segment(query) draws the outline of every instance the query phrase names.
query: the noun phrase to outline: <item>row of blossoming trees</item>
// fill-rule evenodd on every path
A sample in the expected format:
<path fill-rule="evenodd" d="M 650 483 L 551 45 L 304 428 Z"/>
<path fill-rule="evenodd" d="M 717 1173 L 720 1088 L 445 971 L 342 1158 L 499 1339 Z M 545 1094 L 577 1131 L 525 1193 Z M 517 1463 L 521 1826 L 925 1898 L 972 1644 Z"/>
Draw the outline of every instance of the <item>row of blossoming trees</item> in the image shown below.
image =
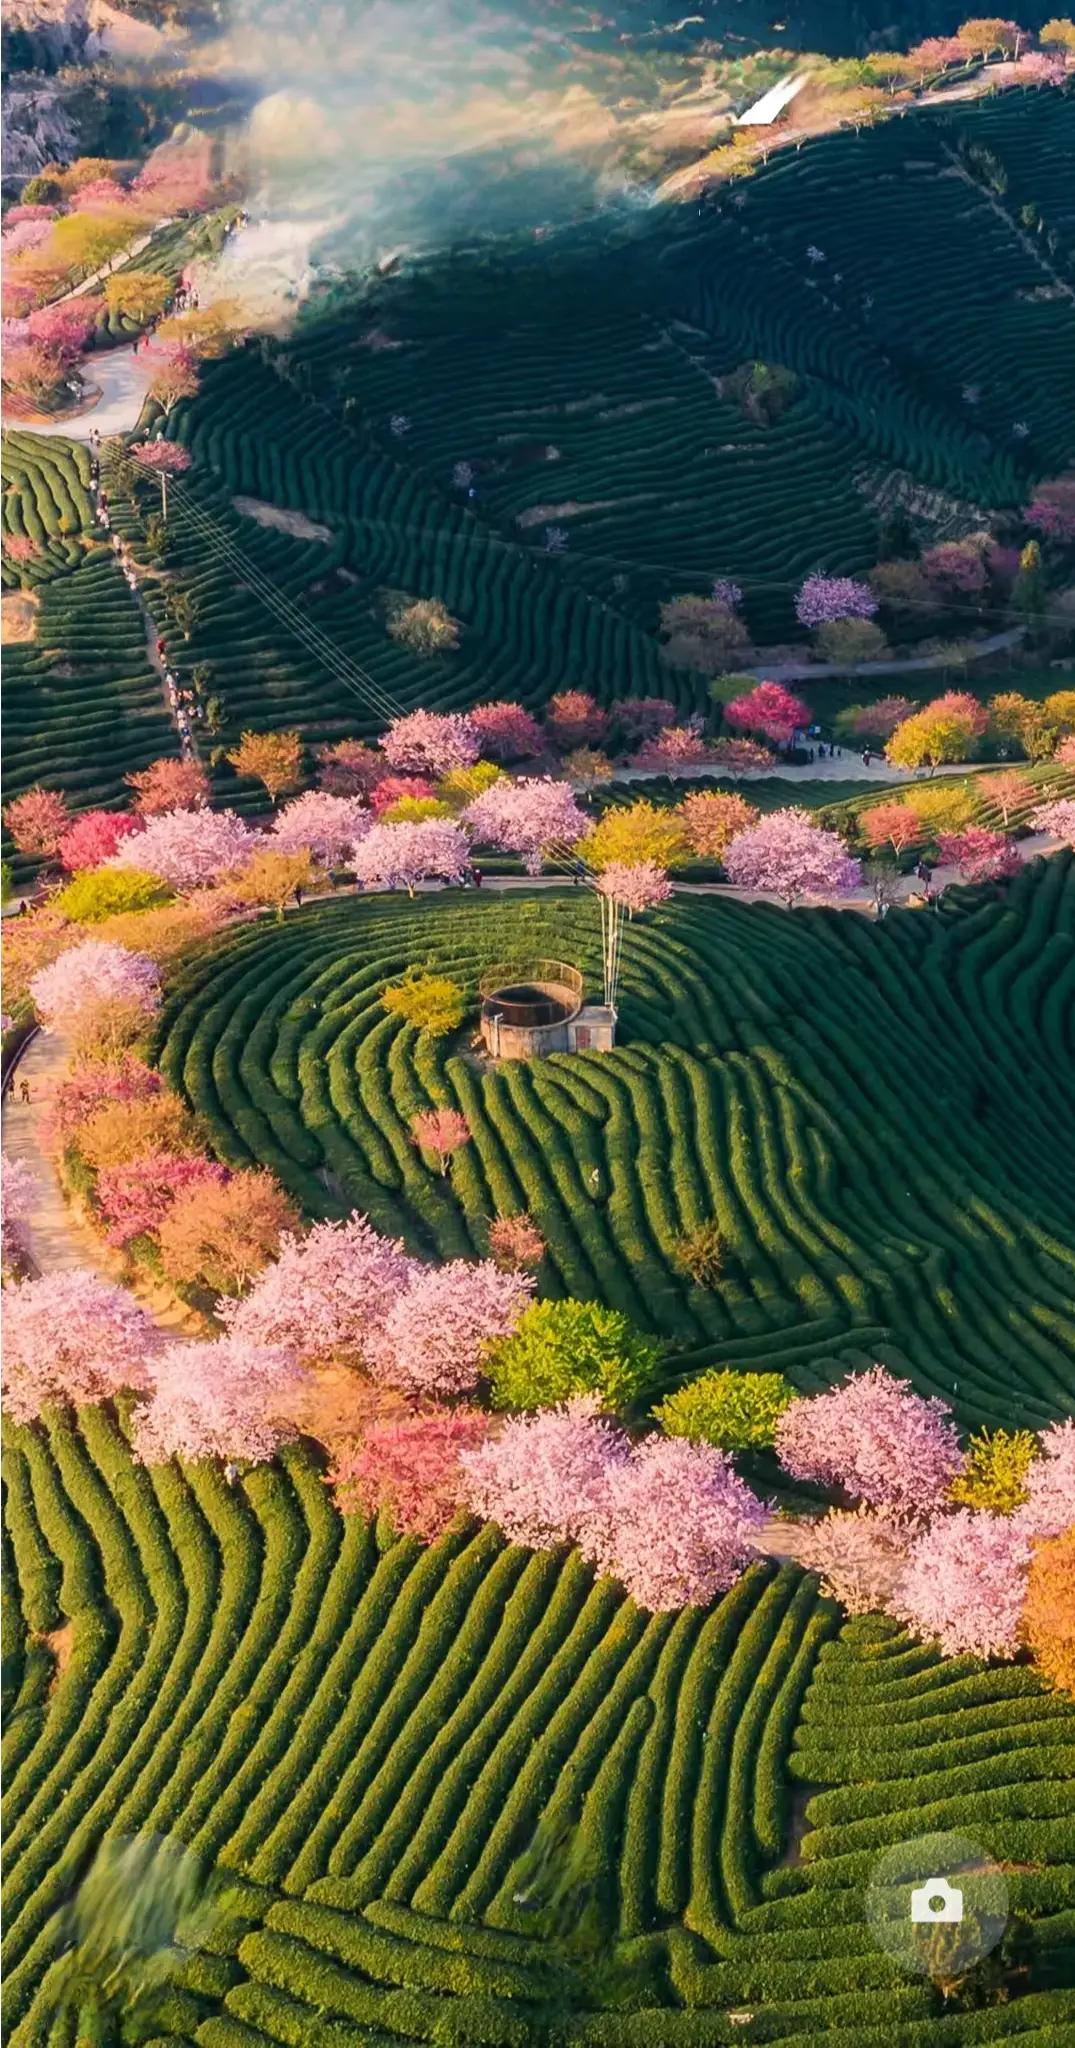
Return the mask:
<path fill-rule="evenodd" d="M 82 280 L 88 281 L 158 225 L 181 216 L 199 214 L 224 195 L 214 179 L 209 142 L 199 138 L 157 148 L 133 176 L 128 166 L 97 158 L 80 158 L 68 167 L 48 166 L 29 181 L 18 203 L 5 212 L 2 232 L 4 386 L 24 404 L 49 409 L 105 311 L 141 326 L 160 317 L 173 293 L 172 276 L 149 268 L 107 275 L 99 291 L 89 281 L 84 295 L 69 296 Z M 196 338 L 180 319 L 166 325 L 154 340 L 150 380 L 165 405 L 195 389 Z"/>

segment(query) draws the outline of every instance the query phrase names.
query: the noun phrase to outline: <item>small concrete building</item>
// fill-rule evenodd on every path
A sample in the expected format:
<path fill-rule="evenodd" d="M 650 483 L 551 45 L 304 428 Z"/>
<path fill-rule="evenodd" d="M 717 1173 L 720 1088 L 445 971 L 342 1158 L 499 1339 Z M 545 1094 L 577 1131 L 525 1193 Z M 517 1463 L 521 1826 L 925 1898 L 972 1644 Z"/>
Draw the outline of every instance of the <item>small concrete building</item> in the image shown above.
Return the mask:
<path fill-rule="evenodd" d="M 583 978 L 577 969 L 561 961 L 538 959 L 501 965 L 489 971 L 481 980 L 481 1036 L 493 1059 L 520 1059 L 567 1051 L 610 1051 L 615 1041 L 616 1011 L 609 1006 L 585 1003 Z"/>

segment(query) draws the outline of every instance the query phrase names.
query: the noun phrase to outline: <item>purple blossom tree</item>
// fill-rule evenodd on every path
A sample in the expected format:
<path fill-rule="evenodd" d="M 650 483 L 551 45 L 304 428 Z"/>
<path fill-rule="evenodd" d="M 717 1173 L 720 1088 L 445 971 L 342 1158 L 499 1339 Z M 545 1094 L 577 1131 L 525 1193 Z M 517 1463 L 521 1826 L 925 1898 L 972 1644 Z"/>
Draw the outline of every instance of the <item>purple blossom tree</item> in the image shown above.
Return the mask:
<path fill-rule="evenodd" d="M 793 1477 L 842 1488 L 850 1498 L 891 1514 L 920 1519 L 941 1505 L 964 1461 L 958 1435 L 945 1402 L 916 1395 L 909 1382 L 895 1377 L 878 1364 L 821 1394 L 793 1401 L 776 1422 L 775 1447 L 780 1461 Z"/>
<path fill-rule="evenodd" d="M 790 807 L 770 813 L 731 840 L 724 855 L 724 865 L 729 881 L 738 887 L 775 893 L 789 906 L 804 895 L 827 897 L 853 894 L 862 884 L 861 864 L 848 853 L 838 834 L 818 828 L 804 812 Z"/>
<path fill-rule="evenodd" d="M 178 809 L 149 817 L 141 833 L 119 848 L 109 864 L 115 866 L 132 866 L 156 876 L 179 892 L 211 885 L 245 865 L 258 848 L 259 840 L 232 810 Z"/>
<path fill-rule="evenodd" d="M 658 1435 L 645 1438 L 624 1461 L 608 1470 L 603 1502 L 582 1532 L 581 1546 L 598 1571 L 619 1578 L 638 1605 L 657 1612 L 689 1605 L 705 1605 L 731 1585 L 756 1551 L 755 1538 L 769 1511 L 734 1470 L 728 1455 L 711 1445 Z"/>
<path fill-rule="evenodd" d="M 405 888 L 411 898 L 419 880 L 438 878 L 453 883 L 461 880 L 469 863 L 469 844 L 465 832 L 451 820 L 429 819 L 416 822 L 376 823 L 353 848 L 351 863 L 359 883 L 367 887 Z"/>
<path fill-rule="evenodd" d="M 454 1260 L 438 1267 L 417 1267 L 368 1340 L 366 1348 L 371 1371 L 379 1380 L 412 1394 L 448 1396 L 472 1390 L 480 1377 L 483 1359 L 490 1343 L 511 1335 L 534 1292 L 533 1276 L 518 1270 L 506 1270 L 491 1259 L 476 1263 Z"/>
<path fill-rule="evenodd" d="M 35 1420 L 47 1404 L 68 1403 L 76 1406 L 107 1400 L 126 1388 L 144 1388 L 156 1337 L 154 1324 L 126 1290 L 84 1269 L 57 1272 L 4 1289 L 3 1406 L 18 1423 Z"/>
<path fill-rule="evenodd" d="M 630 1444 L 625 1432 L 599 1416 L 597 1396 L 586 1394 L 559 1406 L 510 1419 L 482 1445 L 460 1453 L 463 1498 L 472 1512 L 499 1525 L 509 1541 L 541 1550 L 578 1542 L 607 1517 L 609 1474 L 627 1462 Z"/>
<path fill-rule="evenodd" d="M 398 718 L 389 726 L 380 743 L 386 760 L 397 770 L 440 777 L 454 769 L 472 766 L 480 756 L 480 734 L 472 719 L 461 713 L 437 713 L 426 710 L 419 710 Z"/>
<path fill-rule="evenodd" d="M 259 1275 L 244 1298 L 219 1302 L 218 1310 L 231 1336 L 255 1347 L 278 1348 L 291 1352 L 301 1363 L 331 1362 L 361 1368 L 371 1331 L 382 1325 L 394 1301 L 403 1293 L 417 1267 L 400 1241 L 381 1236 L 357 1211 L 343 1221 L 318 1223 L 303 1238 L 287 1232 L 281 1239 L 278 1258 Z"/>
<path fill-rule="evenodd" d="M 178 1457 L 192 1462 L 210 1457 L 262 1463 L 272 1457 L 280 1443 L 296 1433 L 282 1416 L 283 1406 L 303 1376 L 286 1350 L 252 1344 L 235 1336 L 208 1343 L 175 1343 L 165 1346 L 152 1361 L 150 1398 L 136 1406 L 132 1415 L 134 1453 L 144 1464 L 157 1465 Z"/>
<path fill-rule="evenodd" d="M 148 957 L 105 940 L 91 939 L 69 949 L 33 977 L 28 988 L 38 1016 L 46 1031 L 69 1031 L 88 1010 L 109 1002 L 132 1006 L 148 1019 L 157 1013 L 161 1000 L 160 977 L 155 963 Z"/>
<path fill-rule="evenodd" d="M 851 618 L 870 619 L 878 611 L 878 601 L 867 584 L 850 577 L 832 577 L 815 573 L 805 579 L 796 598 L 796 616 L 802 625 L 812 628 L 841 619 Z"/>
<path fill-rule="evenodd" d="M 890 1602 L 890 1611 L 920 1637 L 937 1641 L 944 1654 L 952 1656 L 968 1653 L 984 1658 L 1014 1658 L 1020 1646 L 1020 1625 L 1032 1544 L 1011 1517 L 966 1509 L 935 1519 L 914 1541 Z"/>
<path fill-rule="evenodd" d="M 743 593 L 741 586 L 730 577 L 718 577 L 711 583 L 710 596 L 713 602 L 724 606 L 733 611 L 737 610 L 742 601 Z"/>
<path fill-rule="evenodd" d="M 332 794 L 325 790 L 308 790 L 282 807 L 272 823 L 273 842 L 280 852 L 292 855 L 308 848 L 319 867 L 331 868 L 345 863 L 354 844 L 361 839 L 374 822 L 372 813 L 359 798 Z"/>
<path fill-rule="evenodd" d="M 1036 832 L 1044 832 L 1061 839 L 1075 847 L 1075 798 L 1060 798 L 1037 808 L 1031 815 L 1031 822 Z"/>
<path fill-rule="evenodd" d="M 539 874 L 544 851 L 573 845 L 587 831 L 590 821 L 577 803 L 569 785 L 549 777 L 514 779 L 503 778 L 471 802 L 461 816 L 476 842 L 521 854 L 529 874 Z"/>

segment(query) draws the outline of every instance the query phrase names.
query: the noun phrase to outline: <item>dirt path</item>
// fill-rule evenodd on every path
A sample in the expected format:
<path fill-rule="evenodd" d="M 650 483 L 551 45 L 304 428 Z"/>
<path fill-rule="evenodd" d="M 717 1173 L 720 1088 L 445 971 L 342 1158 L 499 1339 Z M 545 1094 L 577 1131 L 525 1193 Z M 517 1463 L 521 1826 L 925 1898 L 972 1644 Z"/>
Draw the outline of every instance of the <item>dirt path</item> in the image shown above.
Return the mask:
<path fill-rule="evenodd" d="M 851 666 L 828 663 L 790 662 L 743 668 L 740 672 L 763 680 L 788 681 L 805 681 L 837 678 L 852 681 L 895 675 L 934 671 L 953 665 L 943 654 L 863 663 Z M 1015 625 L 975 643 L 971 660 L 976 661 L 1017 646 L 1025 637 L 1025 627 Z"/>

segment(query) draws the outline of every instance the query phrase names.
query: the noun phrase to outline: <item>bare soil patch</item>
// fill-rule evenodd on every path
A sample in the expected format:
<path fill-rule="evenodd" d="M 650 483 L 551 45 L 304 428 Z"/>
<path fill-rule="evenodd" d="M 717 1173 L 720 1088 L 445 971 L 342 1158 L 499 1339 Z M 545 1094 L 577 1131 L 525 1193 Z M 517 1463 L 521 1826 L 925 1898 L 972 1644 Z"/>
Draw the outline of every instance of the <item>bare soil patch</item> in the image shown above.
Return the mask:
<path fill-rule="evenodd" d="M 310 519 L 302 513 L 292 509 L 280 507 L 252 497 L 237 495 L 232 498 L 233 505 L 241 515 L 252 519 L 261 525 L 279 530 L 298 538 L 329 543 L 332 538 L 331 529 Z"/>
<path fill-rule="evenodd" d="M 35 592 L 25 591 L 14 591 L 4 594 L 0 602 L 0 644 L 15 644 L 31 642 L 35 637 L 39 598 Z"/>

